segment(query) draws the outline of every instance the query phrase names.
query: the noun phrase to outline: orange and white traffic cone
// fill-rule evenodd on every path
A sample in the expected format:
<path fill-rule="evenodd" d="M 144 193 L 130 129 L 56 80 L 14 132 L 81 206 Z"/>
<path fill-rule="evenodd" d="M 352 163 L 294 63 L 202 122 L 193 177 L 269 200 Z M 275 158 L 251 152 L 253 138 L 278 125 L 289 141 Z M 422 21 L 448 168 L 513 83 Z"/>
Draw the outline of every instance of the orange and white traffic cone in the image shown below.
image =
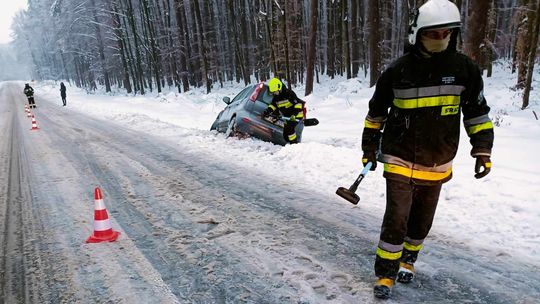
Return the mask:
<path fill-rule="evenodd" d="M 95 187 L 95 201 L 94 222 L 93 226 L 94 230 L 93 234 L 86 240 L 86 243 L 112 242 L 116 240 L 121 233 L 113 230 L 110 222 L 106 208 L 104 204 L 101 191 L 99 187 Z"/>
<path fill-rule="evenodd" d="M 32 115 L 29 109 L 26 109 L 27 116 L 29 119 Z"/>
<path fill-rule="evenodd" d="M 32 126 L 31 130 L 37 130 L 39 129 L 37 125 L 36 119 L 35 119 L 34 115 L 30 116 L 32 117 Z"/>

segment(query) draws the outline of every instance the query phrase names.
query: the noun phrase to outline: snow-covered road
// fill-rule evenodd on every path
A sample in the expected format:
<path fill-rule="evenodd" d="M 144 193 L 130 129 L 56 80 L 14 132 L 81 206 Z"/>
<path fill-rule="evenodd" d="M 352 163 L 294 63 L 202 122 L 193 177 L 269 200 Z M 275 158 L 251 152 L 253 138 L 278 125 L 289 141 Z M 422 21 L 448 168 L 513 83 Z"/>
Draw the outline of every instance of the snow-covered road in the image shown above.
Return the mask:
<path fill-rule="evenodd" d="M 71 111 L 60 111 L 52 101 L 40 99 L 35 114 L 40 130 L 30 131 L 30 120 L 24 113 L 24 100 L 19 83 L 2 83 L 0 87 L 0 128 L 7 131 L 0 132 L 0 222 L 6 223 L 0 226 L 0 298 L 7 303 L 103 303 L 367 303 L 376 302 L 372 297 L 373 261 L 380 219 L 366 213 L 358 213 L 345 204 L 336 204 L 336 197 L 302 183 L 294 184 L 289 180 L 269 175 L 258 168 L 250 169 L 209 157 L 202 147 L 199 151 L 119 125 Z M 390 303 L 532 303 L 540 297 L 538 269 L 503 255 L 489 259 L 469 246 L 453 241 L 451 237 L 432 234 L 430 248 L 418 263 L 427 270 L 410 286 L 398 285 Z M 84 240 L 92 233 L 93 189 L 101 186 L 114 229 L 123 232 L 115 243 L 84 244 Z M 221 140 L 212 148 L 220 150 Z"/>

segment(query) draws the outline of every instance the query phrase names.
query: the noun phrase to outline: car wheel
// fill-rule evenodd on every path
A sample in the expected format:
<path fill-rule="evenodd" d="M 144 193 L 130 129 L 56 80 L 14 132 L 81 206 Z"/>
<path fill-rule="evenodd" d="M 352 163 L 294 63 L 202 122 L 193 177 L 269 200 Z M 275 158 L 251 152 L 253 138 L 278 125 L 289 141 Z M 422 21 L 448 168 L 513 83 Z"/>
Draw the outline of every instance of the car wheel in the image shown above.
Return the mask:
<path fill-rule="evenodd" d="M 234 115 L 229 122 L 228 125 L 227 129 L 225 133 L 226 138 L 233 137 L 237 136 L 236 123 L 236 118 Z"/>

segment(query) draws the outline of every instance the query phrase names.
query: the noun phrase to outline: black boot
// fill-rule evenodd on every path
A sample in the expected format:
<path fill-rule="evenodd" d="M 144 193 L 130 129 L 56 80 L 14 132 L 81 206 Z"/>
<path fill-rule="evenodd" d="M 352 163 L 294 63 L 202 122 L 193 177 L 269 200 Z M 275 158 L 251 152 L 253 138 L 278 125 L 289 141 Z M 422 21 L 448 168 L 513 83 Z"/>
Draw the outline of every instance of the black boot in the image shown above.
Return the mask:
<path fill-rule="evenodd" d="M 389 278 L 384 278 L 384 277 L 378 279 L 374 286 L 374 296 L 381 299 L 388 299 L 391 295 L 391 290 L 394 284 L 394 280 Z"/>

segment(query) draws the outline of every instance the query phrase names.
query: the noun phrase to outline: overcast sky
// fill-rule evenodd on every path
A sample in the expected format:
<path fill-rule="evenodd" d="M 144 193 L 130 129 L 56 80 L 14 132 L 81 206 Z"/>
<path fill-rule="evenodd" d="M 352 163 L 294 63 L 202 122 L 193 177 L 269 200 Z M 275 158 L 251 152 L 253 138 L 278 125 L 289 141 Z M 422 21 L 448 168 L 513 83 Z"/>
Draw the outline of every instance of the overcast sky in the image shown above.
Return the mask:
<path fill-rule="evenodd" d="M 11 32 L 10 26 L 11 28 L 12 19 L 15 14 L 18 10 L 27 8 L 27 0 L 1 0 L 0 9 L 0 43 L 7 43 L 13 40 L 10 36 Z"/>

